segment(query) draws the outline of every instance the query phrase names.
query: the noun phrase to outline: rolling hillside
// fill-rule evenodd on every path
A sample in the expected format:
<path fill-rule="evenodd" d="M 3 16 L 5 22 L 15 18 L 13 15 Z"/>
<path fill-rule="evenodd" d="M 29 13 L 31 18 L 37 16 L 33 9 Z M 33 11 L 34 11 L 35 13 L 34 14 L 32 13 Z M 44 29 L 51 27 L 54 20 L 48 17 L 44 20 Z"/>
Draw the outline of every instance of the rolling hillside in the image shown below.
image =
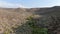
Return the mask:
<path fill-rule="evenodd" d="M 31 34 L 31 28 L 27 25 L 26 20 L 27 17 L 32 16 L 34 15 L 34 19 L 37 20 L 39 19 L 39 20 L 37 24 L 39 23 L 39 25 L 38 26 L 41 26 L 42 24 L 40 25 L 40 23 L 42 23 L 41 21 L 45 19 L 46 20 L 45 22 L 49 20 L 48 18 L 49 16 L 60 16 L 60 6 L 48 7 L 47 8 L 31 8 L 31 9 L 27 9 L 27 8 L 0 8 L 0 27 L 1 27 L 1 30 L 0 33 L 2 33 L 6 31 L 6 29 L 9 29 L 13 27 L 17 29 L 15 29 L 16 30 L 16 34 Z M 39 15 L 37 16 L 37 15 Z M 47 20 L 46 19 L 47 19 Z M 44 22 L 43 22 L 44 23 Z M 19 27 L 18 26 L 19 26 Z M 45 26 L 44 26 L 45 27 Z M 59 32 L 58 33 L 59 33 Z"/>

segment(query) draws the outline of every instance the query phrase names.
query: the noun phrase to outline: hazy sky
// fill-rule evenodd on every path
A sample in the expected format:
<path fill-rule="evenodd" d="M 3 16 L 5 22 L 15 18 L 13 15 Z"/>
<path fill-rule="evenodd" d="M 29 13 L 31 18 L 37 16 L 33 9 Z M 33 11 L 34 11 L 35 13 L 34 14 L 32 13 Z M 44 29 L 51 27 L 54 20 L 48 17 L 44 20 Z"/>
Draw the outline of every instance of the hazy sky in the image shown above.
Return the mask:
<path fill-rule="evenodd" d="M 26 8 L 30 7 L 28 8 L 35 7 L 47 7 L 56 6 L 54 5 L 59 6 L 60 6 L 60 0 L 0 0 L 0 7 L 7 7 L 11 8 L 22 7 L 26 7 L 24 8 L 28 7 Z"/>

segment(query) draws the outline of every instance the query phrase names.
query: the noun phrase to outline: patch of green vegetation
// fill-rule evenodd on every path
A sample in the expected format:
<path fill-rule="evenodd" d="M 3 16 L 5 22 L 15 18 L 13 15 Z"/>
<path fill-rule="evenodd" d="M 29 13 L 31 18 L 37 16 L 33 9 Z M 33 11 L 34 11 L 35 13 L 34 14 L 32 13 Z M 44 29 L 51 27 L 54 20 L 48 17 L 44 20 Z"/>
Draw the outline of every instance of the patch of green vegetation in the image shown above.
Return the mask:
<path fill-rule="evenodd" d="M 47 33 L 48 29 L 46 28 L 33 28 L 32 34 L 49 34 Z"/>
<path fill-rule="evenodd" d="M 48 34 L 48 29 L 46 28 L 39 27 L 35 25 L 37 22 L 38 21 L 34 20 L 32 16 L 31 16 L 27 18 L 28 22 L 27 20 L 29 26 L 32 28 L 32 34 Z"/>

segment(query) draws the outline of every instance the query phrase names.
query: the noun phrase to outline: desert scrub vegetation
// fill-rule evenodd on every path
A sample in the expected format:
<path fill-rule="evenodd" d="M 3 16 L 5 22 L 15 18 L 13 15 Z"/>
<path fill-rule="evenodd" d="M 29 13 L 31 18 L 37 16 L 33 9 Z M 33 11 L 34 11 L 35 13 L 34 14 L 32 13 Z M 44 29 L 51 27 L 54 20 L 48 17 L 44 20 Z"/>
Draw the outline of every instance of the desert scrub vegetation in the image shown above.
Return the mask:
<path fill-rule="evenodd" d="M 29 17 L 27 18 L 28 22 L 27 20 L 28 25 L 32 28 L 32 34 L 48 34 L 48 29 L 47 28 L 39 27 L 36 25 L 37 21 L 38 20 L 35 20 L 33 16 L 35 15 Z"/>
<path fill-rule="evenodd" d="M 41 19 L 41 21 L 39 20 L 40 22 L 39 23 L 42 23 L 40 25 L 38 24 L 38 25 L 36 25 L 37 24 L 37 20 L 36 19 L 35 20 L 33 16 L 31 16 L 27 18 L 28 21 L 27 21 L 28 24 L 32 28 L 32 34 L 60 34 L 60 17 L 56 15 L 53 15 L 53 16 L 50 15 L 51 16 L 43 17 L 43 19 Z M 42 24 L 44 24 L 43 26 Z M 39 26 L 41 26 L 40 28 Z M 40 18 L 39 18 L 40 19 Z M 41 25 L 42 25 L 42 26 Z"/>
<path fill-rule="evenodd" d="M 13 30 L 11 26 L 10 26 L 6 23 L 1 23 L 2 27 L 3 25 L 4 31 L 3 33 L 5 34 L 9 34 L 13 33 Z"/>
<path fill-rule="evenodd" d="M 50 23 L 47 25 L 48 27 L 47 26 L 48 30 L 48 34 L 60 34 L 60 17 L 58 16 L 50 16 L 48 19 L 50 20 L 46 22 Z"/>

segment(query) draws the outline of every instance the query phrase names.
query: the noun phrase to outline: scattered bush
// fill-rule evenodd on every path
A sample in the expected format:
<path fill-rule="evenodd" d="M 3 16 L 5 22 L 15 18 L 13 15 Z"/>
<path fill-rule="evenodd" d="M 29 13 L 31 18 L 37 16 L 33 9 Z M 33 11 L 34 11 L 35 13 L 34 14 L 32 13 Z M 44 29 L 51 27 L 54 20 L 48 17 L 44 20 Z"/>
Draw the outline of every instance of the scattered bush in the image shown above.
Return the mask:
<path fill-rule="evenodd" d="M 32 34 L 48 34 L 48 29 L 46 28 L 39 27 L 35 25 L 37 23 L 36 19 L 35 21 L 31 15 L 28 19 L 27 17 L 28 22 L 27 20 L 28 25 L 32 28 Z"/>

